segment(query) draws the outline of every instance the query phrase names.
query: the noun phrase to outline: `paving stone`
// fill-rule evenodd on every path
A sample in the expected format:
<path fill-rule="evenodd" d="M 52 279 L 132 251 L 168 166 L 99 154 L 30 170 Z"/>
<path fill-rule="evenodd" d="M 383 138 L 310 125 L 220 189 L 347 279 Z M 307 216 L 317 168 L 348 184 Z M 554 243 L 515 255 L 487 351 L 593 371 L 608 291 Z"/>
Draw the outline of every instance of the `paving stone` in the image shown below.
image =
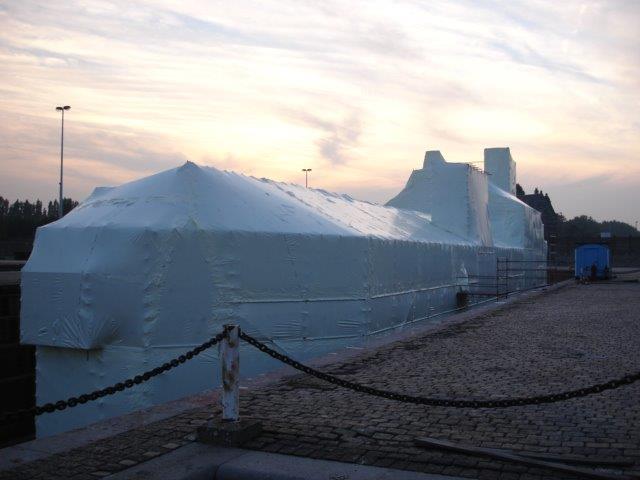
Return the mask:
<path fill-rule="evenodd" d="M 163 445 L 162 446 L 163 448 L 171 450 L 175 449 L 180 447 L 180 444 L 171 442 Z"/>

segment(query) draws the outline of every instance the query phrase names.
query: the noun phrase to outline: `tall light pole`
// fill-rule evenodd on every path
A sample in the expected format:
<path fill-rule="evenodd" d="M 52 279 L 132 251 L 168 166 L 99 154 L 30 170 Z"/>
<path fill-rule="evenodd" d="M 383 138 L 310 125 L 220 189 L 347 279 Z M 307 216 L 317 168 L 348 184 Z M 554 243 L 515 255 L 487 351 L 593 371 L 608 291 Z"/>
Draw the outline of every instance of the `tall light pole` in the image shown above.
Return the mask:
<path fill-rule="evenodd" d="M 312 171 L 312 169 L 310 168 L 303 168 L 302 171 L 305 172 L 305 187 L 308 188 L 308 173 Z"/>
<path fill-rule="evenodd" d="M 67 105 L 63 106 L 57 106 L 56 110 L 61 112 L 62 115 L 61 120 L 62 120 L 61 127 L 61 139 L 60 162 L 60 171 L 59 194 L 59 218 L 62 218 L 64 214 L 63 207 L 63 156 L 64 134 L 64 113 L 66 110 L 70 110 L 71 107 Z"/>

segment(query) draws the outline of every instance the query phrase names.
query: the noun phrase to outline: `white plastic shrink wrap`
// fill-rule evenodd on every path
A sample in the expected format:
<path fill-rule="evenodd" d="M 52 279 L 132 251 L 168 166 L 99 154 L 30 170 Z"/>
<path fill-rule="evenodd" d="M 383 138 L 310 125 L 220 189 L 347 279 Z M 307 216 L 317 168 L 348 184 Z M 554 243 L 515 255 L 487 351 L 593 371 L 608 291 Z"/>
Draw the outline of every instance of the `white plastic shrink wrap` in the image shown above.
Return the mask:
<path fill-rule="evenodd" d="M 100 188 L 62 220 L 38 229 L 34 249 L 22 275 L 22 343 L 37 345 L 37 404 L 42 404 L 107 386 L 159 365 L 219 332 L 225 323 L 233 323 L 300 360 L 367 342 L 372 336 L 455 309 L 456 292 L 467 289 L 470 279 L 495 274 L 495 255 L 521 259 L 544 259 L 545 247 L 539 214 L 487 181 L 487 175 L 465 164 L 447 164 L 438 152 L 428 152 L 424 169 L 414 171 L 405 189 L 387 207 L 355 200 L 347 196 L 188 164 L 114 188 Z M 37 436 L 48 435 L 219 386 L 217 350 L 211 349 L 183 366 L 134 388 L 70 410 L 37 417 Z M 278 367 L 274 360 L 243 344 L 241 351 L 242 374 L 249 377 Z"/>

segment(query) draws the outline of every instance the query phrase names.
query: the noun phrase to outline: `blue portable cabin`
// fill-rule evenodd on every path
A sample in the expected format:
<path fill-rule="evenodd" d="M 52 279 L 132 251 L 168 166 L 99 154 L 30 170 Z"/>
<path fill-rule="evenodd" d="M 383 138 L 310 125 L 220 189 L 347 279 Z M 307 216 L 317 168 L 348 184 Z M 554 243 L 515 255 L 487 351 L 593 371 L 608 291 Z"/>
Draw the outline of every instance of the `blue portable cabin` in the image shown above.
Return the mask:
<path fill-rule="evenodd" d="M 608 245 L 598 244 L 587 244 L 576 247 L 575 252 L 575 278 L 590 278 L 592 275 L 592 266 L 595 265 L 596 269 L 596 279 L 604 279 L 610 277 L 610 251 Z"/>

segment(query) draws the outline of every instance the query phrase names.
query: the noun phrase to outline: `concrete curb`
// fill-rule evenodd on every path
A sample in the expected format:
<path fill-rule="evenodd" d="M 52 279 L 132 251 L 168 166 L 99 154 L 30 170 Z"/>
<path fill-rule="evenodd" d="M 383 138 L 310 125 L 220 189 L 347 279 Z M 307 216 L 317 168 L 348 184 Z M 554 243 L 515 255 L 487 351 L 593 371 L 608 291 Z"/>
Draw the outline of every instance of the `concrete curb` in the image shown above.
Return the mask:
<path fill-rule="evenodd" d="M 463 480 L 459 477 L 454 477 L 354 464 L 231 448 L 216 447 L 194 443 L 157 458 L 121 472 L 105 477 L 110 480 L 141 480 L 161 478 L 165 480 L 328 480 Z"/>

